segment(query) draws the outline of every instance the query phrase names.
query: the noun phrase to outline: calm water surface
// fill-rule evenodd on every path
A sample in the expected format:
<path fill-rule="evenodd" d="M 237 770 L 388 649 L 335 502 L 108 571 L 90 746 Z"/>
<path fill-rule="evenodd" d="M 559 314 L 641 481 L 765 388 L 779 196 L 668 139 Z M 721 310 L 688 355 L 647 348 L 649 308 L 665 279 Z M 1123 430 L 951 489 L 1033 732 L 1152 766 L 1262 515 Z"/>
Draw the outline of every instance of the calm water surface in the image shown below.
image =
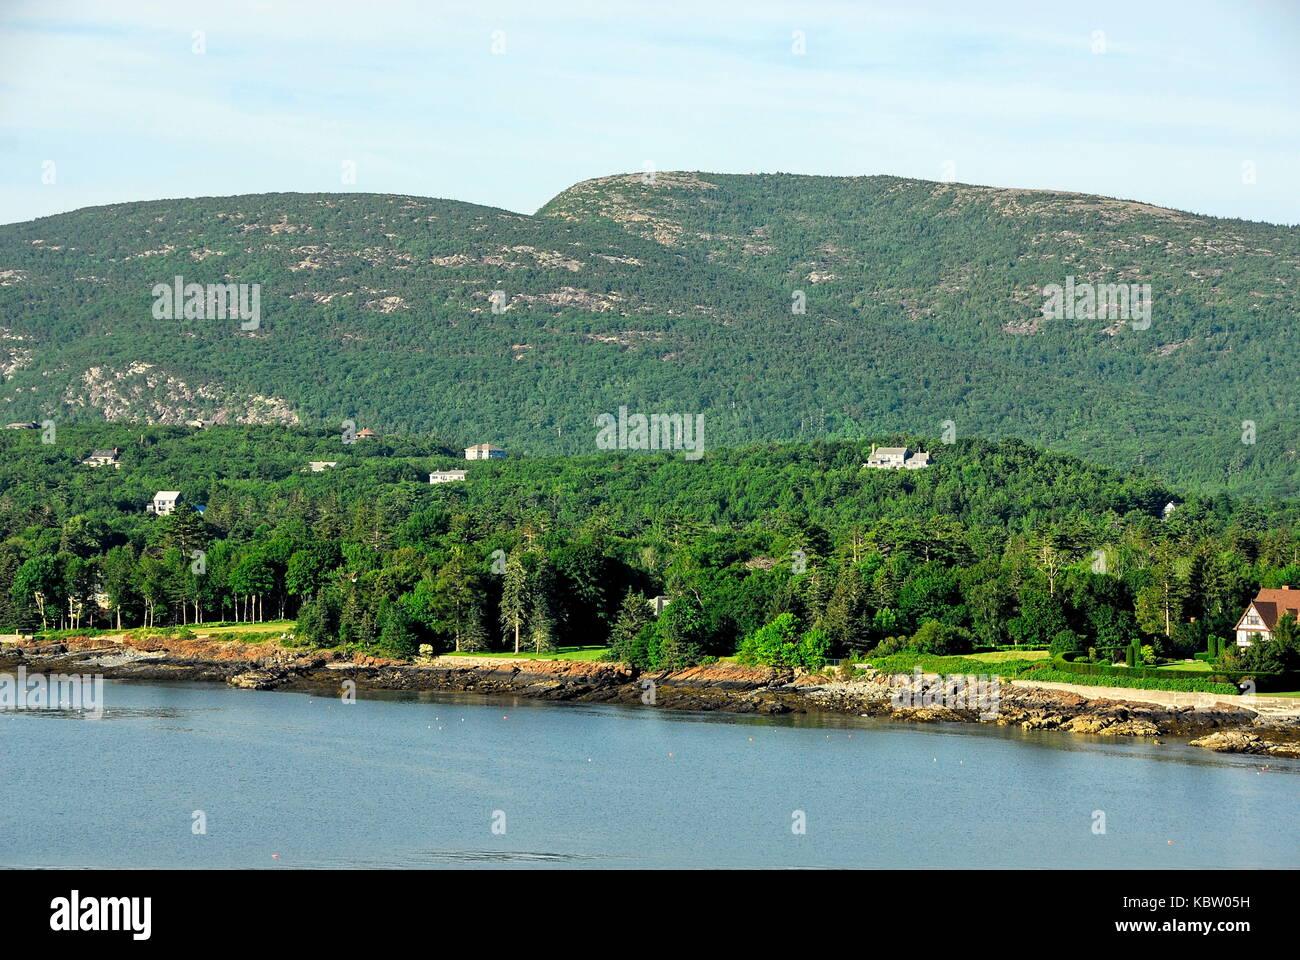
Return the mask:
<path fill-rule="evenodd" d="M 689 867 L 1294 867 L 1300 860 L 1300 763 L 1214 754 L 1195 748 L 965 725 L 915 726 L 840 717 L 772 719 L 433 694 L 384 694 L 346 705 L 331 697 L 237 690 L 220 685 L 107 683 L 101 720 L 60 712 L 0 713 L 0 866 L 17 867 Z M 206 813 L 207 835 L 192 833 L 192 814 Z M 793 811 L 804 811 L 806 834 L 792 833 Z M 506 833 L 493 833 L 494 811 L 504 811 Z M 1093 833 L 1094 811 L 1104 811 L 1106 833 Z"/>

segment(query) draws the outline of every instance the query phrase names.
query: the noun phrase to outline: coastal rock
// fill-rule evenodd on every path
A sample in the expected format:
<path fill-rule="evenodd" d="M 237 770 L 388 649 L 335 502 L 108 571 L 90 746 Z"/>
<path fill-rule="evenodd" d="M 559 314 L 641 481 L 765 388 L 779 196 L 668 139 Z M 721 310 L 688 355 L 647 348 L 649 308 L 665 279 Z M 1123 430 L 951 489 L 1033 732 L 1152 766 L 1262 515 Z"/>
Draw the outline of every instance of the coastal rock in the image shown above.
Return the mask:
<path fill-rule="evenodd" d="M 250 670 L 229 677 L 227 683 L 232 686 L 244 689 L 263 690 L 275 689 L 286 681 L 284 675 L 262 670 Z"/>
<path fill-rule="evenodd" d="M 1020 721 L 1020 725 L 1025 729 L 1056 729 L 1062 726 L 1066 719 L 1060 714 L 1051 714 L 1042 716 L 1030 716 Z"/>
<path fill-rule="evenodd" d="M 1106 736 L 1154 737 L 1160 732 L 1156 724 L 1144 719 L 1132 719 L 1118 722 L 1099 730 L 1099 735 Z"/>
<path fill-rule="evenodd" d="M 1190 745 L 1203 747 L 1216 752 L 1261 755 L 1268 755 L 1292 758 L 1300 757 L 1300 743 L 1290 742 L 1277 742 L 1265 739 L 1255 734 L 1239 731 L 1221 731 L 1190 741 Z"/>
<path fill-rule="evenodd" d="M 895 719 L 916 722 L 958 722 L 968 719 L 969 711 L 962 711 L 941 707 L 920 707 L 918 708 L 902 708 L 894 710 L 891 716 Z"/>
<path fill-rule="evenodd" d="M 1110 717 L 1091 715 L 1082 715 L 1070 719 L 1062 727 L 1071 732 L 1085 734 L 1097 734 L 1111 726 L 1115 721 Z"/>
<path fill-rule="evenodd" d="M 1137 718 L 1124 719 L 1110 714 L 1084 714 L 1071 719 L 1062 725 L 1062 729 L 1075 733 L 1117 736 L 1155 737 L 1160 731 L 1157 725 L 1149 720 Z"/>
<path fill-rule="evenodd" d="M 792 671 L 765 667 L 745 666 L 734 664 L 711 664 L 670 671 L 660 671 L 649 675 L 659 684 L 682 686 L 709 687 L 721 690 L 751 690 L 767 687 L 779 687 L 792 683 L 795 678 Z"/>
<path fill-rule="evenodd" d="M 1239 731 L 1222 731 L 1190 741 L 1189 745 L 1202 747 L 1216 752 L 1231 753 L 1264 754 L 1268 752 L 1269 742 L 1256 735 Z"/>
<path fill-rule="evenodd" d="M 68 652 L 68 647 L 62 643 L 42 643 L 19 648 L 20 652 L 27 657 L 38 656 L 54 656 L 64 654 Z"/>

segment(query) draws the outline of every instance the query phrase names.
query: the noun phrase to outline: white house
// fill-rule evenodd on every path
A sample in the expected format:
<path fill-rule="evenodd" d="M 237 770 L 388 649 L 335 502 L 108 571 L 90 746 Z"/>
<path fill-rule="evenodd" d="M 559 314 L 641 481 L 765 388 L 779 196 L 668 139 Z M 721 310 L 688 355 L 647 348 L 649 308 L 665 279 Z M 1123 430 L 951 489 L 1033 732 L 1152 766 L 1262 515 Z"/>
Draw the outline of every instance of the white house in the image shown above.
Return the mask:
<path fill-rule="evenodd" d="M 119 450 L 117 447 L 112 449 L 101 449 L 92 451 L 89 457 L 82 461 L 83 465 L 95 467 L 104 466 L 112 466 L 120 469 Z"/>
<path fill-rule="evenodd" d="M 671 599 L 665 595 L 658 595 L 647 600 L 649 606 L 656 617 L 660 615 L 664 610 L 671 603 Z"/>
<path fill-rule="evenodd" d="M 1300 590 L 1292 590 L 1289 585 L 1278 589 L 1261 589 L 1235 626 L 1236 642 L 1239 647 L 1247 647 L 1256 639 L 1270 640 L 1279 620 L 1288 612 L 1300 619 Z"/>
<path fill-rule="evenodd" d="M 503 448 L 487 443 L 483 443 L 465 448 L 465 460 L 479 460 L 503 458 L 506 457 L 506 452 Z"/>
<path fill-rule="evenodd" d="M 326 469 L 335 467 L 338 461 L 310 461 L 308 465 L 309 472 L 317 473 L 322 472 Z"/>
<path fill-rule="evenodd" d="M 468 472 L 465 470 L 449 470 L 447 471 L 434 471 L 429 474 L 429 484 L 436 484 L 459 481 L 464 481 Z"/>
<path fill-rule="evenodd" d="M 916 452 L 907 447 L 877 447 L 873 446 L 872 451 L 864 466 L 876 469 L 922 469 L 928 467 L 931 462 L 931 454 L 924 452 Z"/>
<path fill-rule="evenodd" d="M 180 491 L 158 491 L 151 502 L 146 507 L 146 511 L 161 516 L 166 516 L 173 513 L 181 496 Z"/>

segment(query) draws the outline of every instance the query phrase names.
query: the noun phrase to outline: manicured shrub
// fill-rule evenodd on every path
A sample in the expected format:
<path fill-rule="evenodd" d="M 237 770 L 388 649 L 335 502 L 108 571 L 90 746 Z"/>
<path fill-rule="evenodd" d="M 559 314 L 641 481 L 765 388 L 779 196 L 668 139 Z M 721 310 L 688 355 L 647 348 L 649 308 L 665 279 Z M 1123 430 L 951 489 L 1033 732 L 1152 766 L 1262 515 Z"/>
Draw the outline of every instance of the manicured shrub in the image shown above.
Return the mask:
<path fill-rule="evenodd" d="M 869 654 L 874 657 L 886 657 L 894 655 L 908 649 L 909 638 L 900 636 L 891 636 L 883 639 Z"/>
<path fill-rule="evenodd" d="M 1058 632 L 1053 638 L 1049 648 L 1050 653 L 1056 657 L 1067 653 L 1076 653 L 1082 651 L 1084 647 L 1084 639 L 1078 634 L 1071 630 L 1066 629 Z"/>
<path fill-rule="evenodd" d="M 959 655 L 971 652 L 973 648 L 973 635 L 965 629 L 930 620 L 923 624 L 912 637 L 907 646 L 919 653 L 941 656 Z"/>

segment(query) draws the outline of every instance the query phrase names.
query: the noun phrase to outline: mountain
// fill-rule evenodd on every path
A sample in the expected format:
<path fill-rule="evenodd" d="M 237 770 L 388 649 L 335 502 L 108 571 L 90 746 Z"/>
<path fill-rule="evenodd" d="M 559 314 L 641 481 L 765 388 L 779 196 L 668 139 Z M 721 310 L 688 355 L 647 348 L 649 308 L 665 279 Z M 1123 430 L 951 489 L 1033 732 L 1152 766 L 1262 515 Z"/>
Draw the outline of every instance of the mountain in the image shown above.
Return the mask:
<path fill-rule="evenodd" d="M 1146 467 L 1183 489 L 1300 495 L 1296 316 L 1300 314 L 1300 228 L 1214 218 L 1098 196 L 873 177 L 661 173 L 600 178 L 567 189 L 532 216 L 454 201 L 369 194 L 278 194 L 143 202 L 92 208 L 0 228 L 0 397 L 8 419 L 192 421 L 337 425 L 346 419 L 385 433 L 431 433 L 454 445 L 490 440 L 522 454 L 595 452 L 596 416 L 618 411 L 704 414 L 709 448 L 772 440 L 912 436 L 1011 436 L 1106 464 Z M 188 284 L 260 283 L 260 325 L 246 331 L 233 319 L 155 319 L 154 286 L 179 276 Z M 1043 319 L 1044 288 L 1071 283 L 1151 285 L 1151 320 Z"/>

